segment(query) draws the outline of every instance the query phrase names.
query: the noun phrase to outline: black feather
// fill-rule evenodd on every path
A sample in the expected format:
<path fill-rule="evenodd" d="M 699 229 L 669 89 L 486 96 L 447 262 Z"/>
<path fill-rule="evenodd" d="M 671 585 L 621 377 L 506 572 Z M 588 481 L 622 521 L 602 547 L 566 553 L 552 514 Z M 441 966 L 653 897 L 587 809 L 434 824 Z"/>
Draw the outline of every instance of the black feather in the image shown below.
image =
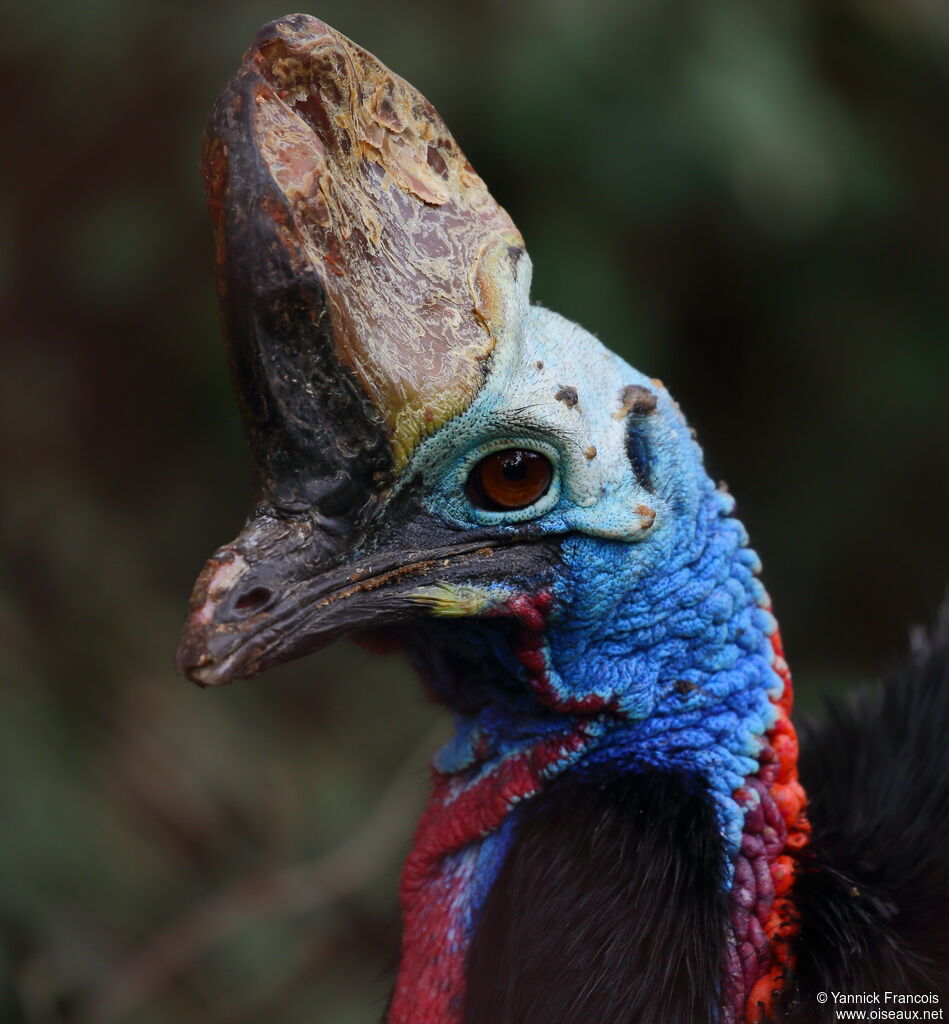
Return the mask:
<path fill-rule="evenodd" d="M 673 1021 L 710 1024 L 717 1019 L 716 1005 L 728 907 L 721 892 L 723 854 L 714 812 L 702 785 L 685 777 L 652 772 L 608 779 L 562 779 L 527 810 L 513 846 L 488 897 L 469 954 L 465 1024 L 660 1024 Z"/>
<path fill-rule="evenodd" d="M 803 737 L 800 768 L 803 783 L 809 794 L 813 839 L 803 858 L 795 892 L 801 923 L 797 953 L 798 979 L 792 1021 L 833 1021 L 833 1000 L 822 1009 L 815 1000 L 818 991 L 936 993 L 944 1009 L 949 1003 L 949 603 L 930 637 L 920 632 L 905 663 L 887 676 L 882 687 L 860 693 L 854 700 L 831 703 L 825 723 Z"/>

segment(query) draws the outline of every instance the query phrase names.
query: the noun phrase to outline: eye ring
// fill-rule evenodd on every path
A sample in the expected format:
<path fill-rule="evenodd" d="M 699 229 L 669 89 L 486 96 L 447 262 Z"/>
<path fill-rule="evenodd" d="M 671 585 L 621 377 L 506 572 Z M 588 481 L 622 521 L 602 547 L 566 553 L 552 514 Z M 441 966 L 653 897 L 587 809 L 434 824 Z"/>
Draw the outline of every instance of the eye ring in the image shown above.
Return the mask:
<path fill-rule="evenodd" d="M 478 508 L 489 511 L 518 511 L 533 505 L 548 492 L 554 477 L 553 465 L 548 457 L 536 451 L 520 448 L 507 448 L 485 455 L 471 470 L 466 481 L 465 490 L 468 499 Z"/>

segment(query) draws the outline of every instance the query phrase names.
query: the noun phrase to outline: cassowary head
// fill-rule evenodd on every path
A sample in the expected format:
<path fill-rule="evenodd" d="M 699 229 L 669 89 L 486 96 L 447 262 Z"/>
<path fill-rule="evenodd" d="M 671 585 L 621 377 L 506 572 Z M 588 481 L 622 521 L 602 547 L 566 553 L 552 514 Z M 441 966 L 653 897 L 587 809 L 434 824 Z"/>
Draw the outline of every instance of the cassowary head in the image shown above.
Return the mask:
<path fill-rule="evenodd" d="M 637 817 L 640 871 L 657 864 L 657 880 L 642 883 L 656 914 L 630 904 L 628 876 L 605 904 L 625 921 L 662 922 L 669 900 L 684 899 L 679 917 L 693 953 L 684 955 L 676 930 L 641 925 L 620 960 L 631 970 L 654 959 L 663 979 L 623 990 L 661 999 L 680 992 L 681 1019 L 704 1020 L 719 999 L 732 1020 L 775 990 L 791 925 L 780 895 L 791 882 L 790 848 L 807 840 L 786 666 L 754 555 L 728 495 L 709 480 L 690 430 L 662 384 L 637 372 L 579 327 L 530 302 L 530 264 L 520 236 L 424 98 L 359 48 L 315 19 L 297 14 L 264 28 L 213 111 L 203 163 L 215 232 L 221 306 L 233 373 L 256 470 L 258 502 L 241 534 L 211 557 L 196 585 L 178 659 L 190 679 L 207 686 L 251 676 L 354 632 L 398 640 L 412 656 L 431 695 L 456 711 L 456 736 L 436 757 L 433 793 L 402 877 L 403 951 L 390 1022 L 458 1021 L 469 980 L 494 959 L 489 891 L 506 914 L 513 894 L 534 891 L 513 876 L 495 886 L 500 871 L 518 871 L 512 844 L 529 801 L 599 806 L 603 779 L 646 779 L 619 807 Z M 600 880 L 580 847 L 567 876 Z M 490 969 L 484 1020 L 499 1020 L 490 1000 L 505 990 Z M 608 931 L 577 946 L 595 950 L 616 937 Z M 593 785 L 584 799 L 552 782 Z M 571 847 L 558 841 L 533 864 Z M 530 938 L 557 932 L 541 922 Z M 530 993 L 549 991 L 540 974 Z"/>
<path fill-rule="evenodd" d="M 637 597 L 675 589 L 676 568 L 698 558 L 711 519 L 724 517 L 730 502 L 707 481 L 698 449 L 677 407 L 660 382 L 637 372 L 579 327 L 529 301 L 531 267 L 518 231 L 490 195 L 427 100 L 362 50 L 317 20 L 295 15 L 264 28 L 213 111 L 203 165 L 214 223 L 223 321 L 258 484 L 258 504 L 241 534 L 211 557 L 197 584 L 178 664 L 193 680 L 207 686 L 249 677 L 352 632 L 398 627 L 430 661 L 437 653 L 461 665 L 474 635 L 506 678 L 514 623 L 545 635 L 531 655 L 520 646 L 515 673 L 547 665 L 545 702 L 570 710 L 608 702 L 643 716 L 655 705 L 654 675 L 617 679 L 608 664 L 611 623 Z M 479 683 L 489 687 L 494 673 L 481 666 Z"/>
<path fill-rule="evenodd" d="M 917 923 L 945 902 L 945 831 L 944 712 L 926 678 L 887 697 L 881 710 L 829 736 L 834 749 L 866 730 L 876 741 L 851 762 L 826 757 L 838 794 L 814 803 L 814 830 L 798 775 L 790 676 L 755 555 L 727 494 L 710 482 L 691 431 L 661 383 L 634 370 L 581 328 L 530 302 L 530 264 L 519 235 L 424 98 L 363 51 L 317 20 L 296 14 L 264 28 L 215 108 L 206 139 L 204 167 L 215 232 L 221 306 L 232 368 L 256 470 L 257 504 L 241 534 L 212 557 L 198 580 L 178 657 L 181 669 L 202 686 L 250 677 L 353 632 L 396 640 L 409 651 L 431 695 L 455 711 L 456 735 L 435 757 L 431 796 L 401 877 L 402 953 L 388 1024 L 665 1020 L 720 1024 L 806 1019 L 830 992 L 908 987 L 934 992 L 946 942 Z M 909 835 L 896 872 L 883 870 L 893 835 Z"/>

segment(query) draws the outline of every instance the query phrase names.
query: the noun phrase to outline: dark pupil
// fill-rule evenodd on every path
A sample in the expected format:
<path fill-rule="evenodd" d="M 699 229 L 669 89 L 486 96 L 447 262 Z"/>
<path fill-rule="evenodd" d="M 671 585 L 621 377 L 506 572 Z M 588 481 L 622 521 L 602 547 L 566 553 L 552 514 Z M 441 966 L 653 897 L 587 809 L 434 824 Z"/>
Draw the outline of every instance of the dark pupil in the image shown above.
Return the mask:
<path fill-rule="evenodd" d="M 505 457 L 502 464 L 502 472 L 506 480 L 513 482 L 517 482 L 523 480 L 526 476 L 528 472 L 528 460 L 523 452 L 518 451 Z"/>

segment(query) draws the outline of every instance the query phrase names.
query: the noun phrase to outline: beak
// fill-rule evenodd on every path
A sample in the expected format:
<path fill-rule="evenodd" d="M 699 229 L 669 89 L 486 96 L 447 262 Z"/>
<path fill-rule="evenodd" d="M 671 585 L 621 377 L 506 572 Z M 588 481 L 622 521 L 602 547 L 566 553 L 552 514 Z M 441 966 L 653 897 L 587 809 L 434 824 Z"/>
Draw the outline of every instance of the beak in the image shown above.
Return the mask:
<path fill-rule="evenodd" d="M 255 469 L 257 508 L 241 535 L 212 555 L 196 584 L 176 664 L 196 683 L 210 685 L 258 674 L 270 666 L 315 649 L 347 631 L 401 621 L 420 610 L 414 595 L 427 580 L 463 578 L 506 540 L 490 544 L 435 528 L 417 548 L 393 535 L 390 499 L 417 445 L 471 403 L 484 381 L 486 361 L 496 345 L 521 331 L 529 269 L 520 234 L 477 176 L 431 104 L 372 56 L 318 20 L 293 14 L 263 28 L 216 104 L 206 131 L 202 166 L 214 230 L 220 310 L 231 369 Z"/>
<path fill-rule="evenodd" d="M 495 580 L 524 580 L 532 589 L 556 555 L 556 542 L 550 539 L 529 540 L 522 537 L 468 537 L 427 550 L 394 548 L 340 565 L 332 537 L 307 517 L 281 518 L 264 512 L 253 518 L 240 535 L 210 558 L 197 582 L 176 662 L 178 669 L 200 686 L 212 686 L 255 676 L 275 665 L 315 651 L 346 634 L 400 624 L 431 611 L 433 589 L 440 595 L 465 593 L 464 615 L 489 614 L 504 600 L 491 598 Z"/>

